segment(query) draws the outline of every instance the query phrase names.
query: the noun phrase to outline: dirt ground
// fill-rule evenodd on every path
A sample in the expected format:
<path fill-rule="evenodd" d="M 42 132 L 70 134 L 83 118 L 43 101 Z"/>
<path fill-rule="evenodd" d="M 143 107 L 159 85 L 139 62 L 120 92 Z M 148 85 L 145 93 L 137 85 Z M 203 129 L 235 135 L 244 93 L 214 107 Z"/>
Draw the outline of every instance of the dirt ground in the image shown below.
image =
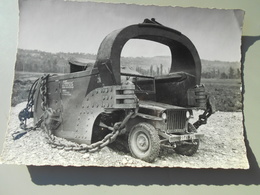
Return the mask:
<path fill-rule="evenodd" d="M 245 169 L 249 168 L 244 141 L 242 119 L 242 112 L 217 112 L 208 119 L 208 124 L 200 127 L 198 132 L 205 134 L 200 143 L 199 149 L 195 155 L 189 157 L 176 154 L 172 148 L 161 148 L 159 157 L 152 163 L 147 163 L 141 160 L 133 158 L 130 153 L 124 150 L 120 150 L 116 145 L 116 143 L 112 145 L 114 147 L 106 147 L 95 153 L 81 153 L 73 151 L 66 151 L 53 148 L 47 144 L 44 132 L 41 130 L 31 131 L 29 132 L 19 139 L 14 141 L 12 138 L 11 134 L 19 129 L 19 121 L 17 117 L 19 111 L 25 107 L 25 102 L 24 102 L 17 105 L 11 109 L 9 127 L 7 132 L 1 159 L 2 163 L 9 164 L 42 165 L 82 166 L 96 166 L 109 167 L 113 166 L 118 167 L 126 166 L 133 167 L 178 167 L 201 168 Z M 196 111 L 194 114 L 194 120 L 195 122 L 202 111 Z"/>

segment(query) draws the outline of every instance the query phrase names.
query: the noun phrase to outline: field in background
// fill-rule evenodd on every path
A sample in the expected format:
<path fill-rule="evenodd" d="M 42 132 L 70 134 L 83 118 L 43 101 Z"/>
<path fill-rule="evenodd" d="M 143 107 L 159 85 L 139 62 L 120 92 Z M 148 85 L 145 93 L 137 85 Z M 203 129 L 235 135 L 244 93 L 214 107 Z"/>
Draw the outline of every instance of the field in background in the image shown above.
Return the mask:
<path fill-rule="evenodd" d="M 240 79 L 202 79 L 201 83 L 204 84 L 207 92 L 216 99 L 216 109 L 220 111 L 242 111 L 242 84 Z"/>
<path fill-rule="evenodd" d="M 240 79 L 202 79 L 201 83 L 205 85 L 207 92 L 216 99 L 216 109 L 220 111 L 242 111 L 242 102 L 241 87 L 242 85 Z M 44 73 L 21 72 L 16 71 L 15 76 L 13 87 L 12 102 L 12 107 L 22 102 L 27 101 L 27 97 L 29 92 L 30 87 L 35 80 L 43 75 Z"/>
<path fill-rule="evenodd" d="M 31 86 L 34 82 L 36 80 L 43 75 L 45 74 L 43 73 L 29 72 L 25 72 L 15 71 L 14 82 L 13 81 L 12 97 L 11 106 L 15 106 L 20 103 L 26 101 L 27 101 L 29 91 Z"/>

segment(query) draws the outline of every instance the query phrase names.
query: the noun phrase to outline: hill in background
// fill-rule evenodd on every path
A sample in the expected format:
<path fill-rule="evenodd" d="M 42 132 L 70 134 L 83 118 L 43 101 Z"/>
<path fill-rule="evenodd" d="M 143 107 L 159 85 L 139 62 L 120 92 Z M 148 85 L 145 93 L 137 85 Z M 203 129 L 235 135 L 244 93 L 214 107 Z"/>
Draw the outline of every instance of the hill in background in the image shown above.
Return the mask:
<path fill-rule="evenodd" d="M 69 67 L 68 60 L 71 58 L 82 58 L 87 59 L 94 62 L 96 58 L 96 54 L 72 53 L 52 53 L 35 50 L 30 50 L 18 49 L 15 70 L 17 71 L 30 72 L 53 73 L 69 73 Z M 152 75 L 156 75 L 167 74 L 170 69 L 171 60 L 170 56 L 156 56 L 154 57 L 122 57 L 121 62 L 122 66 L 127 66 L 134 70 L 144 74 Z M 202 64 L 202 78 L 216 78 L 227 79 L 225 78 L 233 79 L 241 77 L 240 62 L 227 62 L 217 61 L 201 60 Z"/>

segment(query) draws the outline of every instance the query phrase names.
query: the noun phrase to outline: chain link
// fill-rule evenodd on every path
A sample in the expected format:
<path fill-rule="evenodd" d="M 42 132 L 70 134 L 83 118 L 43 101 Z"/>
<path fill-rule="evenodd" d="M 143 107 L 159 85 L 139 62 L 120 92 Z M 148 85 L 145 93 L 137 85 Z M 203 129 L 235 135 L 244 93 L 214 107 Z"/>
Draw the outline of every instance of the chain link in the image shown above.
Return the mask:
<path fill-rule="evenodd" d="M 125 124 L 130 118 L 133 114 L 134 112 L 131 111 L 126 117 L 123 121 L 124 122 L 120 123 L 119 127 L 114 127 L 114 130 L 103 138 L 103 139 L 99 141 L 89 145 L 85 144 L 81 144 L 73 143 L 66 144 L 62 143 L 56 139 L 56 138 L 46 126 L 44 121 L 42 124 L 43 124 L 43 128 L 46 134 L 47 141 L 51 146 L 51 147 L 59 149 L 63 149 L 66 151 L 78 151 L 83 153 L 87 152 L 92 153 L 97 151 L 106 146 L 114 141 L 119 134 L 122 129 L 124 128 Z"/>
<path fill-rule="evenodd" d="M 214 112 L 213 106 L 214 106 L 213 104 L 215 103 L 211 102 L 210 98 L 209 98 L 207 99 L 206 108 L 203 114 L 199 115 L 199 119 L 194 123 L 193 122 L 193 126 L 197 129 L 202 125 L 207 124 L 207 120 Z"/>
<path fill-rule="evenodd" d="M 114 127 L 112 132 L 105 136 L 102 140 L 89 145 L 85 144 L 79 144 L 75 143 L 69 144 L 65 144 L 58 141 L 56 137 L 52 134 L 51 130 L 47 128 L 46 123 L 46 117 L 42 117 L 40 118 L 44 120 L 38 121 L 38 122 L 42 124 L 43 129 L 46 135 L 47 141 L 51 146 L 51 147 L 59 149 L 63 149 L 67 151 L 91 152 L 95 152 L 106 146 L 114 141 L 119 134 L 121 129 L 125 126 L 126 123 L 134 113 L 134 112 L 130 111 L 123 121 Z M 46 76 L 41 78 L 41 83 L 40 92 L 42 101 L 41 106 L 41 107 L 44 112 L 44 113 L 48 115 L 48 110 L 52 109 L 48 107 L 47 98 L 47 83 L 48 75 Z"/>
<path fill-rule="evenodd" d="M 47 103 L 47 80 L 49 76 L 50 75 L 46 75 L 41 78 L 40 88 L 41 100 L 42 98 L 41 109 L 44 111 L 46 111 L 47 106 L 48 108 Z"/>
<path fill-rule="evenodd" d="M 32 118 L 33 116 L 32 107 L 34 104 L 34 96 L 37 86 L 39 85 L 42 87 L 44 84 L 46 88 L 46 80 L 49 75 L 45 75 L 38 79 L 32 84 L 32 85 L 29 91 L 29 93 L 26 107 L 20 112 L 18 117 L 20 121 L 20 126 L 21 130 L 19 130 L 13 133 L 12 136 L 14 140 L 18 139 L 30 131 L 35 130 L 40 127 L 43 120 L 43 114 L 39 119 L 35 124 L 35 125 L 31 127 L 27 127 L 27 119 Z M 47 100 L 44 101 L 47 102 Z"/>
<path fill-rule="evenodd" d="M 126 123 L 131 117 L 134 113 L 133 111 L 130 111 L 122 122 L 116 124 L 112 129 L 113 129 L 111 133 L 107 134 L 103 139 L 99 141 L 89 145 L 85 144 L 70 143 L 66 144 L 59 141 L 58 141 L 57 137 L 52 134 L 51 130 L 47 128 L 46 122 L 46 118 L 48 118 L 48 113 L 52 113 L 52 109 L 48 107 L 47 96 L 47 82 L 49 75 L 50 74 L 42 76 L 37 82 L 37 86 L 39 83 L 40 87 L 40 93 L 42 102 L 41 104 L 41 108 L 43 111 L 43 113 L 39 119 L 35 124 L 34 127 L 27 128 L 26 120 L 22 121 L 20 126 L 23 126 L 22 131 L 15 132 L 13 135 L 13 139 L 17 139 L 29 131 L 34 130 L 35 130 L 41 126 L 45 134 L 47 141 L 47 143 L 51 145 L 52 148 L 63 149 L 66 151 L 78 151 L 83 153 L 88 152 L 95 152 L 106 146 L 114 141 L 124 127 Z M 30 109 L 33 105 L 33 101 L 29 103 L 26 105 L 30 105 Z M 28 108 L 26 108 L 27 112 Z"/>

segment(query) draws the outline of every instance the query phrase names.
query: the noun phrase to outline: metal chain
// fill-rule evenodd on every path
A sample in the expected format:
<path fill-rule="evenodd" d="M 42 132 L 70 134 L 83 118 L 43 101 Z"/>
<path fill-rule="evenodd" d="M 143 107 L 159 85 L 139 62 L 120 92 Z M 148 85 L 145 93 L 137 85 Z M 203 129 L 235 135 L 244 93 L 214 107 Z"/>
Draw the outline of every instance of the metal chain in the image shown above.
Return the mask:
<path fill-rule="evenodd" d="M 49 118 L 47 117 L 41 117 L 42 121 L 41 122 L 43 129 L 46 135 L 47 141 L 53 148 L 63 149 L 67 151 L 71 151 L 90 152 L 94 152 L 108 145 L 108 144 L 113 142 L 119 134 L 120 132 L 124 127 L 126 123 L 134 113 L 133 111 L 130 111 L 123 121 L 119 123 L 113 127 L 113 131 L 107 135 L 101 140 L 92 144 L 89 145 L 85 144 L 76 144 L 78 143 L 66 144 L 62 143 L 52 134 L 51 130 L 47 128 L 46 123 L 46 118 Z M 42 110 L 43 110 L 45 115 L 48 115 L 48 113 L 52 113 L 52 109 L 48 107 L 47 100 L 47 85 L 48 74 L 47 76 L 42 78 L 41 80 L 41 84 L 40 91 L 42 101 L 41 106 Z"/>
<path fill-rule="evenodd" d="M 21 130 L 19 130 L 13 133 L 12 136 L 14 140 L 18 139 L 30 131 L 35 130 L 40 127 L 43 120 L 43 114 L 39 119 L 35 124 L 35 125 L 31 127 L 27 127 L 27 119 L 32 118 L 33 116 L 32 107 L 34 104 L 34 94 L 39 83 L 41 87 L 42 87 L 45 82 L 46 85 L 46 80 L 49 75 L 45 75 L 38 79 L 32 84 L 32 85 L 29 91 L 30 91 L 29 93 L 26 107 L 19 113 L 18 117 L 20 121 L 20 126 Z M 47 102 L 47 100 L 44 101 Z M 30 110 L 32 111 L 29 111 Z"/>
<path fill-rule="evenodd" d="M 69 143 L 69 144 L 62 143 L 58 141 L 57 137 L 52 134 L 51 130 L 47 128 L 46 122 L 46 118 L 48 118 L 48 113 L 52 113 L 52 109 L 48 107 L 47 96 L 47 80 L 49 76 L 50 75 L 44 75 L 36 82 L 40 84 L 40 93 L 42 102 L 41 104 L 41 108 L 43 111 L 43 113 L 39 119 L 35 124 L 34 127 L 27 128 L 27 124 L 23 122 L 23 131 L 16 132 L 13 134 L 13 138 L 16 139 L 20 138 L 23 135 L 29 131 L 33 130 L 37 130 L 41 125 L 45 133 L 47 139 L 47 143 L 51 145 L 51 147 L 61 149 L 68 151 L 90 152 L 94 152 L 106 146 L 114 141 L 129 119 L 133 116 L 134 112 L 130 111 L 123 121 L 119 123 L 118 123 L 112 128 L 112 132 L 107 135 L 101 140 L 92 144 L 89 145 L 85 144 Z M 31 108 L 32 107 L 34 103 L 30 103 Z"/>
<path fill-rule="evenodd" d="M 46 111 L 47 107 L 48 109 L 47 100 L 47 87 L 46 83 L 47 85 L 47 80 L 49 76 L 50 75 L 45 75 L 47 76 L 43 76 L 41 79 L 40 88 L 41 100 L 42 98 L 41 109 L 44 111 Z"/>
<path fill-rule="evenodd" d="M 204 110 L 203 114 L 199 115 L 199 119 L 194 123 L 193 122 L 193 126 L 197 129 L 202 125 L 207 124 L 207 119 L 212 115 L 214 111 L 212 103 L 210 100 L 210 98 L 207 99 L 206 107 L 205 112 Z"/>
<path fill-rule="evenodd" d="M 62 143 L 59 141 L 57 139 L 46 126 L 45 122 L 43 122 L 43 128 L 46 134 L 46 137 L 48 141 L 48 145 L 49 144 L 54 148 L 67 150 L 65 151 L 78 151 L 83 153 L 87 152 L 92 153 L 97 151 L 106 146 L 114 141 L 119 134 L 120 132 L 124 127 L 126 123 L 131 117 L 134 113 L 135 112 L 131 111 L 129 113 L 121 123 L 116 123 L 118 124 L 113 127 L 113 131 L 107 135 L 101 140 L 92 144 L 89 145 L 85 144 L 76 144 L 78 143 L 66 144 Z"/>

